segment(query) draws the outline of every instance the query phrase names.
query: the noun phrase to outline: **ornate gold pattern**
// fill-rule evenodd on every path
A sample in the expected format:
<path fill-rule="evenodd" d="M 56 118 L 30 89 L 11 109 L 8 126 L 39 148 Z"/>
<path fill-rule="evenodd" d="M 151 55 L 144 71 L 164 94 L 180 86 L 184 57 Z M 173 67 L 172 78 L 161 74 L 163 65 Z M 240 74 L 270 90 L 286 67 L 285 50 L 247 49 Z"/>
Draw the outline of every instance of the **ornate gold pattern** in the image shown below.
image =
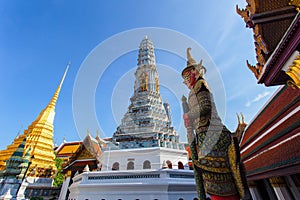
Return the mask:
<path fill-rule="evenodd" d="M 289 5 L 295 6 L 297 11 L 300 12 L 300 0 L 290 0 Z"/>
<path fill-rule="evenodd" d="M 236 186 L 241 199 L 244 199 L 245 193 L 242 179 L 241 178 L 241 171 L 239 163 L 237 163 L 237 153 L 238 153 L 236 148 L 234 144 L 234 140 L 232 140 L 230 145 L 228 149 L 228 154 L 230 166 L 232 173 L 233 177 L 235 181 Z"/>
<path fill-rule="evenodd" d="M 247 6 L 245 9 L 241 9 L 237 6 L 239 5 L 236 5 L 236 12 L 243 18 L 245 23 L 247 24 L 250 20 L 250 12 L 247 8 Z"/>
<path fill-rule="evenodd" d="M 261 71 L 262 67 L 258 66 L 254 66 L 248 63 L 250 62 L 247 60 L 246 59 L 246 63 L 248 67 L 254 74 L 257 79 L 259 78 Z"/>
<path fill-rule="evenodd" d="M 246 6 L 247 11 L 248 9 L 251 15 L 255 13 L 256 11 L 256 7 L 255 0 L 247 0 L 245 1 L 249 4 Z"/>
<path fill-rule="evenodd" d="M 300 89 L 300 56 L 299 56 L 292 62 L 294 63 L 290 66 L 289 67 L 287 71 L 286 70 L 286 74 L 290 76 L 292 80 L 289 80 L 287 83 L 288 85 L 294 87 L 292 88 L 296 88 Z"/>
<path fill-rule="evenodd" d="M 283 178 L 281 177 L 271 177 L 273 178 L 269 178 L 269 180 L 272 186 L 275 187 L 282 187 L 286 186 L 286 184 Z"/>
<path fill-rule="evenodd" d="M 255 43 L 254 41 L 255 46 L 256 56 L 257 61 L 256 66 L 250 65 L 248 59 L 246 62 L 248 67 L 254 74 L 257 79 L 259 78 L 262 72 L 264 64 L 265 64 L 265 60 L 263 54 L 268 54 L 268 50 L 266 44 L 263 39 L 261 35 L 259 33 L 257 25 L 253 28 L 254 36 Z"/>
<path fill-rule="evenodd" d="M 155 79 L 156 88 L 156 92 L 159 93 L 159 80 L 157 76 Z"/>
<path fill-rule="evenodd" d="M 256 56 L 257 61 L 256 66 L 253 66 L 249 64 L 248 60 L 246 61 L 247 63 L 248 68 L 252 71 L 257 79 L 259 78 L 262 72 L 264 64 L 265 64 L 265 59 L 263 55 L 263 53 L 268 55 L 268 51 L 267 46 L 262 37 L 260 34 L 260 30 L 257 24 L 256 26 L 253 28 L 254 37 L 253 35 L 255 42 L 254 41 L 255 46 Z"/>
<path fill-rule="evenodd" d="M 253 28 L 253 33 L 256 55 L 257 62 L 256 66 L 250 65 L 247 59 L 247 64 L 248 68 L 252 71 L 257 79 L 261 76 L 262 69 L 265 63 L 265 59 L 263 54 L 268 54 L 269 52 L 266 44 L 261 34 L 260 35 L 261 31 L 258 25 L 252 23 L 251 16 L 252 15 L 256 12 L 256 5 L 254 0 L 247 0 L 248 5 L 247 5 L 245 9 L 239 9 L 237 4 L 236 7 L 236 11 L 244 20 L 247 26 L 248 27 Z"/>
<path fill-rule="evenodd" d="M 251 188 L 256 188 L 257 187 L 255 181 L 248 181 L 248 186 Z"/>
<path fill-rule="evenodd" d="M 234 181 L 232 176 L 231 173 L 217 173 L 215 174 L 211 173 L 207 173 L 205 172 L 202 174 L 203 178 L 203 183 L 207 193 L 211 195 L 215 195 L 221 197 L 235 195 L 237 195 L 237 190 L 236 192 Z M 215 184 L 218 183 L 220 184 Z"/>
<path fill-rule="evenodd" d="M 193 161 L 196 166 L 201 169 L 212 172 L 221 173 L 229 173 L 231 172 L 229 168 L 227 167 L 221 167 L 215 168 L 217 167 L 206 166 L 201 163 L 199 162 L 201 161 L 195 160 Z M 213 161 L 217 161 L 212 159 L 211 159 Z"/>
<path fill-rule="evenodd" d="M 144 73 L 140 76 L 140 91 L 148 91 L 148 75 Z"/>
<path fill-rule="evenodd" d="M 66 174 L 66 177 L 71 177 L 72 171 L 70 170 L 68 170 Z"/>
<path fill-rule="evenodd" d="M 255 42 L 256 48 L 257 48 L 262 51 L 266 54 L 268 54 L 268 50 L 267 49 L 266 44 L 263 39 L 261 35 L 259 34 L 255 34 L 257 35 L 254 35 Z"/>
<path fill-rule="evenodd" d="M 256 11 L 255 2 L 254 0 L 246 0 L 247 4 L 248 3 L 245 9 L 240 9 L 237 4 L 236 7 L 236 11 L 244 20 L 244 22 L 248 25 L 246 26 L 250 26 L 251 23 L 252 25 L 251 18 L 251 14 L 252 16 L 255 12 Z"/>

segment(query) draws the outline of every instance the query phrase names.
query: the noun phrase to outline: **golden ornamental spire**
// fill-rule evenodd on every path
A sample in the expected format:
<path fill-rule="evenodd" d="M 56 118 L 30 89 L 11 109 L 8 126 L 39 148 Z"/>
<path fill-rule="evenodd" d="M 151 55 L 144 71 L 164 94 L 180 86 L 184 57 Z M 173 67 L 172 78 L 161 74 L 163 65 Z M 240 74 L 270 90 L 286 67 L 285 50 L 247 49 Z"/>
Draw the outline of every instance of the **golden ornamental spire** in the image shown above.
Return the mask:
<path fill-rule="evenodd" d="M 68 70 L 70 65 L 70 61 L 67 66 L 61 81 L 57 89 L 50 102 L 48 106 L 47 107 L 55 108 L 56 102 L 58 98 L 61 88 L 61 87 L 63 83 Z"/>

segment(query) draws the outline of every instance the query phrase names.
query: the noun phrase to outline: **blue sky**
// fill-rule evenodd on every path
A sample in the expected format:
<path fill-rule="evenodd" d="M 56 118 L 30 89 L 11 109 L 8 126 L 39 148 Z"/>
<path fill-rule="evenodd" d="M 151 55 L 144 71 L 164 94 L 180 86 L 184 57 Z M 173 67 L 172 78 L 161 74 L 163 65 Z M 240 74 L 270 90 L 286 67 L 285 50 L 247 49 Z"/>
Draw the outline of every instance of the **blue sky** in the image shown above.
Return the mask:
<path fill-rule="evenodd" d="M 73 118 L 72 103 L 72 95 L 77 76 L 87 57 L 102 42 L 122 32 L 134 29 L 148 27 L 155 27 L 168 29 L 181 33 L 194 40 L 203 48 L 210 57 L 217 69 L 222 81 L 220 82 L 225 90 L 225 98 L 226 116 L 224 121 L 228 128 L 233 131 L 237 125 L 236 113 L 244 113 L 246 121 L 250 121 L 277 88 L 258 85 L 255 78 L 246 66 L 246 58 L 251 64 L 256 64 L 252 31 L 246 28 L 244 22 L 235 11 L 235 4 L 245 7 L 245 1 L 221 1 L 217 0 L 203 1 L 182 1 L 176 0 L 156 1 L 92 1 L 74 1 L 68 0 L 40 1 L 2 0 L 0 4 L 0 64 L 1 68 L 0 79 L 0 132 L 2 140 L 0 149 L 4 149 L 17 135 L 19 131 L 26 129 L 48 103 L 57 87 L 69 60 L 71 65 L 63 86 L 57 103 L 54 124 L 54 142 L 59 145 L 65 137 L 68 142 L 78 140 L 87 133 L 81 129 L 78 134 Z M 120 89 L 118 83 L 134 72 L 137 56 L 137 50 L 122 55 L 112 62 L 99 82 L 95 94 L 95 112 L 101 125 L 104 136 L 110 137 L 116 129 L 119 120 L 126 111 L 129 104 L 129 99 L 133 92 L 133 79 L 129 79 L 129 84 Z M 185 66 L 185 61 L 158 49 L 156 53 L 156 59 L 159 64 L 167 65 L 177 71 Z M 180 104 L 166 86 L 161 92 L 164 100 L 166 97 L 171 104 L 175 128 L 180 129 L 181 119 Z M 113 92 L 117 91 L 127 91 L 121 98 Z M 184 133 L 180 130 L 181 140 L 185 140 Z M 182 45 L 183 52 L 188 46 Z M 139 42 L 134 41 L 136 46 L 138 49 Z M 202 57 L 195 56 L 197 61 Z M 143 40 L 139 37 L 137 41 Z M 96 131 L 91 130 L 92 134 Z"/>

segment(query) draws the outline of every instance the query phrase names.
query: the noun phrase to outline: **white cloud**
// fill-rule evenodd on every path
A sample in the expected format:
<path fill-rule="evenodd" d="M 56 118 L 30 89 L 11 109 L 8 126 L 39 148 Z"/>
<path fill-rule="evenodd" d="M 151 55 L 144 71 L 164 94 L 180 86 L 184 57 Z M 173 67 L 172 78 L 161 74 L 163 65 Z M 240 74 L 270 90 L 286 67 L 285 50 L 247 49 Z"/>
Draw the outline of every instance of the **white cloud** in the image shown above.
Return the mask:
<path fill-rule="evenodd" d="M 250 107 L 251 103 L 249 100 L 245 105 L 246 107 Z"/>
<path fill-rule="evenodd" d="M 270 94 L 270 92 L 269 91 L 265 91 L 265 92 L 259 94 L 253 99 L 249 101 L 244 105 L 247 107 L 251 107 L 249 106 L 253 105 L 251 104 L 259 101 Z"/>
<path fill-rule="evenodd" d="M 269 95 L 271 93 L 267 91 L 263 92 L 265 93 L 259 94 L 254 100 L 253 98 L 253 102 L 256 102 Z"/>

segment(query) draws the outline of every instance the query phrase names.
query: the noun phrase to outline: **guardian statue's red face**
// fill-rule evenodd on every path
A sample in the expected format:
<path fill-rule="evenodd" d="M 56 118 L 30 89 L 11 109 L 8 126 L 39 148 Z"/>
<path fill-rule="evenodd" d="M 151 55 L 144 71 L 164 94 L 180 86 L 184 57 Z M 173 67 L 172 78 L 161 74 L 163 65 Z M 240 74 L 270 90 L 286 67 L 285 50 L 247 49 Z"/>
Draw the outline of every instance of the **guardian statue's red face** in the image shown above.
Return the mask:
<path fill-rule="evenodd" d="M 193 70 L 189 70 L 183 73 L 183 77 L 184 79 L 183 83 L 186 85 L 187 85 L 188 88 L 191 89 L 194 87 L 196 80 L 196 74 L 194 68 Z"/>

